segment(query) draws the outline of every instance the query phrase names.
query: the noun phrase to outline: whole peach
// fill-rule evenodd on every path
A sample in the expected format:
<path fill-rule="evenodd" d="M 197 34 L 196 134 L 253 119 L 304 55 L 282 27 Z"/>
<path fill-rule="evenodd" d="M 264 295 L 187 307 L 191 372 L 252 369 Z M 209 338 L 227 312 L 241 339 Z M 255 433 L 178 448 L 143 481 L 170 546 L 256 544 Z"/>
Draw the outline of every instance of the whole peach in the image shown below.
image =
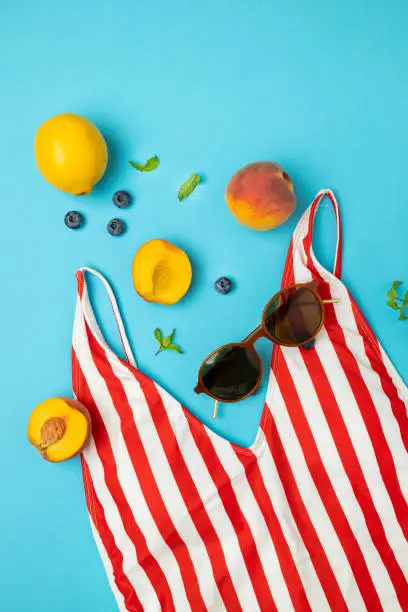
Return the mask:
<path fill-rule="evenodd" d="M 248 165 L 239 170 L 230 180 L 227 186 L 225 195 L 228 207 L 240 223 L 249 228 L 261 231 L 266 231 L 278 226 L 286 221 L 295 209 L 296 199 L 292 182 L 289 176 L 278 163 L 271 162 L 256 162 Z"/>

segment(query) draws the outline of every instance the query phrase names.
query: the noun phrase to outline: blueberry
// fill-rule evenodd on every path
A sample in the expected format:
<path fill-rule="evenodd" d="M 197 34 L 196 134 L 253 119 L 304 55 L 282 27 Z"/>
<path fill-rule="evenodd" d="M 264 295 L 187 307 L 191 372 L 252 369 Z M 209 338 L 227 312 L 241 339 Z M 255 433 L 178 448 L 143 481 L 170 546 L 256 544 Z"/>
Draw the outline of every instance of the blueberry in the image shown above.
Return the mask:
<path fill-rule="evenodd" d="M 220 277 L 215 283 L 215 290 L 219 293 L 224 295 L 229 293 L 232 289 L 233 285 L 232 281 L 228 278 L 224 277 Z"/>
<path fill-rule="evenodd" d="M 123 190 L 118 190 L 120 191 L 116 191 L 113 197 L 113 203 L 119 208 L 127 208 L 131 203 L 131 197 L 129 193 Z"/>
<path fill-rule="evenodd" d="M 72 229 L 76 229 L 80 228 L 83 225 L 84 221 L 84 219 L 80 212 L 74 211 L 69 211 L 65 216 L 65 223 L 68 228 Z"/>
<path fill-rule="evenodd" d="M 122 234 L 125 230 L 125 223 L 120 219 L 115 218 L 115 219 L 110 220 L 107 226 L 107 229 L 109 233 L 113 236 L 118 236 Z"/>

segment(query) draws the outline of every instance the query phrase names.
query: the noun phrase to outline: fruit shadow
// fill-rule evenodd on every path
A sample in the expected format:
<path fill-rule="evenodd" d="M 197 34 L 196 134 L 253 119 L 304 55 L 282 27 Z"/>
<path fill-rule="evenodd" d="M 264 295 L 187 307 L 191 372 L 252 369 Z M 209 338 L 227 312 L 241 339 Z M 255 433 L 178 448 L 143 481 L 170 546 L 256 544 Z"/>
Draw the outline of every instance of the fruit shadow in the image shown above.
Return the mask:
<path fill-rule="evenodd" d="M 120 174 L 120 170 L 123 165 L 122 157 L 123 153 L 121 150 L 120 143 L 116 139 L 116 138 L 107 134 L 104 134 L 108 149 L 109 155 L 107 168 L 103 177 L 98 185 L 98 189 L 111 188 L 113 183 L 115 182 Z"/>
<path fill-rule="evenodd" d="M 183 245 L 180 246 L 188 255 L 192 268 L 192 279 L 189 290 L 183 299 L 183 305 L 189 306 L 191 299 L 195 299 L 196 294 L 198 291 L 199 282 L 201 277 L 201 269 L 197 255 L 189 249 Z"/>
<path fill-rule="evenodd" d="M 288 160 L 282 159 L 282 165 L 287 171 L 294 185 L 297 204 L 295 210 L 290 218 L 291 222 L 296 226 L 306 209 L 308 208 L 321 186 L 319 185 L 318 189 L 315 189 L 314 185 L 314 181 L 305 180 L 305 177 L 309 177 L 311 175 L 309 167 L 303 167 L 292 160 Z"/>
<path fill-rule="evenodd" d="M 102 120 L 100 122 L 95 116 L 95 122 L 102 134 L 106 142 L 108 151 L 108 164 L 104 175 L 95 188 L 98 192 L 104 189 L 108 189 L 112 190 L 112 186 L 123 173 L 126 168 L 130 153 L 131 144 L 127 135 L 119 125 L 111 124 Z"/>

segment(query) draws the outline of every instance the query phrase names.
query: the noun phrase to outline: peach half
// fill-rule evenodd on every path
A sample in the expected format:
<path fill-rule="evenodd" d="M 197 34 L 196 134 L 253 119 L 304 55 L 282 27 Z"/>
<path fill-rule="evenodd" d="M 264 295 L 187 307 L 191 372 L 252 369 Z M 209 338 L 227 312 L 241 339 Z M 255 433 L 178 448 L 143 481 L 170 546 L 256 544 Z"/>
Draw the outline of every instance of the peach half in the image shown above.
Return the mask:
<path fill-rule="evenodd" d="M 159 239 L 154 239 L 142 245 L 136 254 L 133 262 L 132 273 L 135 290 L 145 301 L 169 305 L 179 302 L 189 289 L 192 278 L 192 269 L 190 261 L 186 253 L 178 247 L 165 240 Z"/>
<path fill-rule="evenodd" d="M 51 462 L 60 462 L 70 458 L 81 452 L 87 443 L 91 432 L 91 423 L 90 416 L 86 408 L 76 400 L 63 397 L 49 399 L 39 404 L 32 412 L 28 424 L 27 433 L 30 443 L 35 446 L 43 458 Z"/>
<path fill-rule="evenodd" d="M 254 230 L 265 231 L 276 227 L 285 222 L 295 209 L 296 199 L 292 182 L 289 176 L 278 163 L 271 162 L 256 162 L 248 165 L 239 170 L 230 180 L 227 186 L 225 195 L 228 207 L 232 213 L 241 224 Z"/>

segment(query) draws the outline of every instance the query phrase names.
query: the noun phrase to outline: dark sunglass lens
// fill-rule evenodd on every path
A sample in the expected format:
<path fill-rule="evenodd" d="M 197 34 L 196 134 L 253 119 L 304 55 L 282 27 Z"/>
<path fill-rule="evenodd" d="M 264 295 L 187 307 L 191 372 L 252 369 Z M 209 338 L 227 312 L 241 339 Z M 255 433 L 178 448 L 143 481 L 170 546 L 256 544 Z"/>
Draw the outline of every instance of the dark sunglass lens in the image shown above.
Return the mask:
<path fill-rule="evenodd" d="M 271 302 L 265 314 L 265 324 L 268 332 L 272 338 L 285 344 L 292 345 L 300 345 L 307 342 L 315 335 L 321 324 L 323 314 L 321 304 L 315 293 L 306 287 L 291 288 L 283 292 Z"/>
<path fill-rule="evenodd" d="M 256 387 L 260 374 L 260 366 L 256 355 L 241 345 L 233 345 L 221 349 L 207 360 L 201 369 L 202 381 L 206 389 L 213 395 L 222 400 L 237 400 L 242 398 L 249 394 Z"/>

